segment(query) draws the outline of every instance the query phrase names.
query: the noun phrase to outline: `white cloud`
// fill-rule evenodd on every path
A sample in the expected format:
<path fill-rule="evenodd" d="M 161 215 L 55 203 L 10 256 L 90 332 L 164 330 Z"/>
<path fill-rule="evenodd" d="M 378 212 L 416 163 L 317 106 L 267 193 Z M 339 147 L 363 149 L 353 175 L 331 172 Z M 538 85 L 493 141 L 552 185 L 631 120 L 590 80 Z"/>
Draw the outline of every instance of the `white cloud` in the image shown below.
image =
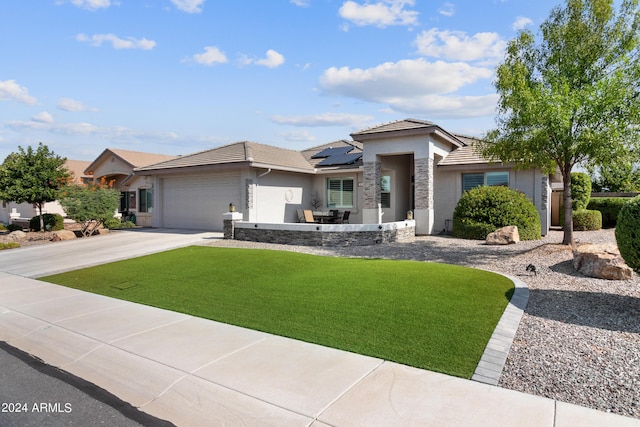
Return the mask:
<path fill-rule="evenodd" d="M 188 13 L 200 13 L 204 4 L 205 0 L 170 0 L 175 5 L 178 10 Z"/>
<path fill-rule="evenodd" d="M 438 11 L 441 15 L 449 17 L 453 16 L 455 13 L 455 5 L 451 3 L 447 2 L 446 1 L 438 10 Z"/>
<path fill-rule="evenodd" d="M 517 17 L 515 22 L 512 25 L 512 29 L 516 31 L 522 30 L 528 26 L 533 24 L 532 20 L 526 17 L 518 16 L 520 17 Z"/>
<path fill-rule="evenodd" d="M 228 60 L 225 54 L 216 47 L 214 46 L 206 46 L 203 53 L 196 54 L 189 58 L 188 58 L 182 62 L 194 61 L 199 64 L 210 66 L 216 63 L 226 63 Z"/>
<path fill-rule="evenodd" d="M 322 113 L 322 114 L 299 116 L 272 116 L 271 120 L 277 123 L 302 127 L 315 127 L 338 126 L 351 126 L 370 121 L 375 117 L 366 115 L 339 113 Z"/>
<path fill-rule="evenodd" d="M 316 137 L 312 134 L 307 131 L 295 131 L 291 132 L 282 132 L 278 134 L 281 137 L 288 141 L 293 142 L 303 142 L 308 143 L 316 141 Z"/>
<path fill-rule="evenodd" d="M 18 130 L 23 129 L 29 129 L 38 131 L 42 131 L 65 135 L 86 135 L 95 134 L 98 132 L 99 128 L 93 125 L 86 123 L 64 123 L 60 124 L 31 120 L 33 121 L 13 121 L 7 122 L 6 126 L 10 128 Z"/>
<path fill-rule="evenodd" d="M 465 86 L 493 76 L 493 72 L 490 68 L 478 67 L 462 62 L 447 63 L 443 61 L 429 62 L 421 58 L 413 60 L 404 60 L 393 63 L 385 63 L 369 69 L 351 69 L 347 67 L 338 68 L 333 67 L 325 71 L 319 81 L 320 88 L 328 94 L 339 95 L 387 105 L 395 110 L 432 117 L 482 116 L 495 113 L 495 95 L 462 97 L 452 94 Z"/>
<path fill-rule="evenodd" d="M 113 34 L 95 34 L 90 37 L 85 34 L 78 34 L 76 37 L 76 41 L 88 43 L 93 46 L 97 47 L 101 46 L 104 42 L 111 42 L 113 49 L 132 49 L 151 50 L 156 46 L 156 42 L 145 38 L 141 39 L 137 39 L 132 37 L 127 37 L 126 39 L 122 39 Z"/>
<path fill-rule="evenodd" d="M 16 83 L 15 80 L 6 80 L 4 81 L 0 81 L 0 101 L 7 100 L 12 100 L 20 102 L 25 104 L 32 105 L 38 104 L 36 98 L 28 94 L 28 89 Z"/>
<path fill-rule="evenodd" d="M 413 6 L 416 0 L 381 0 L 375 3 L 364 2 L 364 4 L 360 4 L 354 1 L 345 1 L 339 10 L 339 15 L 343 18 L 359 26 L 374 25 L 380 27 L 384 27 L 392 25 L 414 25 L 418 23 L 418 12 L 405 9 L 406 6 Z"/>
<path fill-rule="evenodd" d="M 441 31 L 437 28 L 433 28 L 418 35 L 415 42 L 418 48 L 418 53 L 429 57 L 444 58 L 450 60 L 473 61 L 484 61 L 488 63 L 494 63 L 498 61 L 503 57 L 506 46 L 506 41 L 502 39 L 499 34 L 491 32 L 484 32 L 469 36 L 464 32 L 460 31 L 451 31 L 445 30 Z"/>
<path fill-rule="evenodd" d="M 265 66 L 269 68 L 275 68 L 281 65 L 285 62 L 284 56 L 274 50 L 271 49 L 266 52 L 265 58 L 259 59 L 250 58 L 250 57 L 246 55 L 242 55 L 239 60 L 240 65 L 249 65 L 253 64 Z"/>
<path fill-rule="evenodd" d="M 71 3 L 75 6 L 79 8 L 90 10 L 96 10 L 102 8 L 107 8 L 111 6 L 111 0 L 71 0 Z"/>
<path fill-rule="evenodd" d="M 290 0 L 290 3 L 300 7 L 309 7 L 310 5 L 310 0 Z"/>
<path fill-rule="evenodd" d="M 34 122 L 45 123 L 52 123 L 55 121 L 54 120 L 50 113 L 43 111 L 33 116 L 32 119 Z"/>
<path fill-rule="evenodd" d="M 63 111 L 72 112 L 82 112 L 89 111 L 94 112 L 99 111 L 95 108 L 88 107 L 80 101 L 69 98 L 62 98 L 58 100 L 57 107 Z"/>

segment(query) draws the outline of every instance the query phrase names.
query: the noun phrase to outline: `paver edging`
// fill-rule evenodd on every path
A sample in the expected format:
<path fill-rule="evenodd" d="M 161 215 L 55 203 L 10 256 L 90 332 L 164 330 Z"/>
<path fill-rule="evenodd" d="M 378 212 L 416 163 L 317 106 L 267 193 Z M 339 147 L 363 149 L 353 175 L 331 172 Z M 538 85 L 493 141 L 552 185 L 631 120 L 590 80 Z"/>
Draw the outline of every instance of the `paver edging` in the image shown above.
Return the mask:
<path fill-rule="evenodd" d="M 513 282 L 515 287 L 514 292 L 493 333 L 485 349 L 471 380 L 487 384 L 496 386 L 498 383 L 519 324 L 529 299 L 529 290 L 527 285 L 522 281 L 514 277 L 500 273 L 494 272 L 507 278 Z"/>

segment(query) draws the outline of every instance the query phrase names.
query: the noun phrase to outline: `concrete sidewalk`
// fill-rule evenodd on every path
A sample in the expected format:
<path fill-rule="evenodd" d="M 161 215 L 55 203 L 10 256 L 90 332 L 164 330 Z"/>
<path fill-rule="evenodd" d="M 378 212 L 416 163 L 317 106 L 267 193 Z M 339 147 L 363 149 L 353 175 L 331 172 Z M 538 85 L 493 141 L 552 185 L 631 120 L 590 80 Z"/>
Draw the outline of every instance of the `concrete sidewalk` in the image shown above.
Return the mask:
<path fill-rule="evenodd" d="M 9 264 L 4 253 L 0 255 L 0 340 L 101 387 L 143 411 L 181 426 L 245 425 L 301 426 L 393 426 L 397 425 L 478 426 L 640 426 L 640 420 L 618 416 L 476 382 L 448 376 L 359 355 L 101 296 L 34 280 L 30 277 L 78 266 L 78 243 L 47 245 L 49 253 L 39 248 L 14 250 Z M 91 263 L 105 262 L 111 256 L 118 259 L 148 252 L 152 241 L 154 249 L 181 246 L 220 236 L 208 234 L 193 234 L 186 237 L 167 236 L 157 233 L 129 238 L 132 234 L 115 235 L 92 255 Z M 32 255 L 36 254 L 56 259 L 37 263 Z M 136 245 L 139 240 L 147 241 L 147 245 Z M 34 264 L 30 272 L 26 264 Z M 129 248 L 120 247 L 126 241 Z"/>

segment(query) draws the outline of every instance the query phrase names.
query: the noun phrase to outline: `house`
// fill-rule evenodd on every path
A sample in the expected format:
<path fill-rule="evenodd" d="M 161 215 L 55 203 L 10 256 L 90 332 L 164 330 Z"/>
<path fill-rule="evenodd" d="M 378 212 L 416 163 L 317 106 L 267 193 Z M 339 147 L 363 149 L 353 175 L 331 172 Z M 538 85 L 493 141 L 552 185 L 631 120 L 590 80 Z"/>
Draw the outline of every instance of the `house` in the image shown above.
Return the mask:
<path fill-rule="evenodd" d="M 28 221 L 31 217 L 39 215 L 39 211 L 35 205 L 28 203 L 19 203 L 2 201 L 0 205 L 0 223 L 8 224 L 17 220 Z M 74 183 L 81 184 L 92 181 L 92 176 L 86 174 L 85 170 L 90 163 L 89 161 L 73 160 L 66 160 L 64 167 L 68 169 L 71 173 Z M 62 207 L 58 201 L 46 202 L 43 207 L 43 213 L 66 215 Z"/>
<path fill-rule="evenodd" d="M 151 226 L 151 217 L 153 209 L 153 202 L 152 183 L 148 177 L 133 175 L 134 168 L 173 159 L 175 156 L 149 153 L 111 148 L 107 148 L 92 162 L 85 167 L 84 172 L 98 182 L 102 180 L 113 183 L 113 186 L 121 192 L 120 205 L 118 210 L 119 214 L 134 215 L 138 226 Z"/>
<path fill-rule="evenodd" d="M 222 214 L 233 204 L 243 215 L 244 221 L 259 223 L 282 223 L 297 222 L 297 209 L 311 209 L 316 203 L 320 206 L 317 210 L 339 209 L 351 211 L 350 223 L 372 224 L 404 220 L 410 210 L 415 220 L 417 234 L 433 234 L 451 230 L 453 210 L 464 191 L 477 185 L 506 185 L 525 193 L 536 206 L 540 215 L 543 235 L 548 231 L 551 218 L 551 178 L 537 170 L 515 170 L 511 164 L 491 164 L 478 153 L 474 139 L 450 133 L 434 123 L 422 120 L 406 119 L 377 126 L 351 134 L 352 140 L 342 140 L 298 151 L 245 141 L 133 168 L 133 177 L 122 173 L 121 183 L 145 190 L 146 206 L 153 206 L 152 212 L 146 212 L 151 226 L 160 227 L 223 230 Z M 115 162 L 113 150 L 100 161 Z M 94 177 L 104 172 L 94 170 Z"/>

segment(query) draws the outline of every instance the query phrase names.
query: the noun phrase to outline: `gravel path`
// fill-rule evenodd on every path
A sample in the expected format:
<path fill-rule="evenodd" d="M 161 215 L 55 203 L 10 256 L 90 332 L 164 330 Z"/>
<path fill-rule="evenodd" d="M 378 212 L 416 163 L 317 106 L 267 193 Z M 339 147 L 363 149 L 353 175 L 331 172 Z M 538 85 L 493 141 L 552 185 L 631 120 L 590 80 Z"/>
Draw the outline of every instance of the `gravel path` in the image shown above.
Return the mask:
<path fill-rule="evenodd" d="M 456 239 L 446 236 L 417 237 L 414 242 L 361 247 L 327 248 L 267 244 L 224 240 L 211 242 L 216 246 L 260 248 L 287 250 L 329 256 L 373 257 L 443 262 L 487 269 L 519 277 L 530 287 L 530 298 L 508 357 L 499 386 L 640 419 L 640 279 L 636 274 L 632 281 L 612 281 L 589 278 L 575 272 L 571 266 L 572 252 L 561 244 L 563 232 L 553 231 L 541 241 L 525 242 L 509 246 L 487 246 L 481 242 Z M 603 230 L 595 232 L 574 232 L 576 243 L 615 243 L 614 230 Z M 537 265 L 538 275 L 534 276 L 526 272 L 525 267 L 530 263 Z"/>

